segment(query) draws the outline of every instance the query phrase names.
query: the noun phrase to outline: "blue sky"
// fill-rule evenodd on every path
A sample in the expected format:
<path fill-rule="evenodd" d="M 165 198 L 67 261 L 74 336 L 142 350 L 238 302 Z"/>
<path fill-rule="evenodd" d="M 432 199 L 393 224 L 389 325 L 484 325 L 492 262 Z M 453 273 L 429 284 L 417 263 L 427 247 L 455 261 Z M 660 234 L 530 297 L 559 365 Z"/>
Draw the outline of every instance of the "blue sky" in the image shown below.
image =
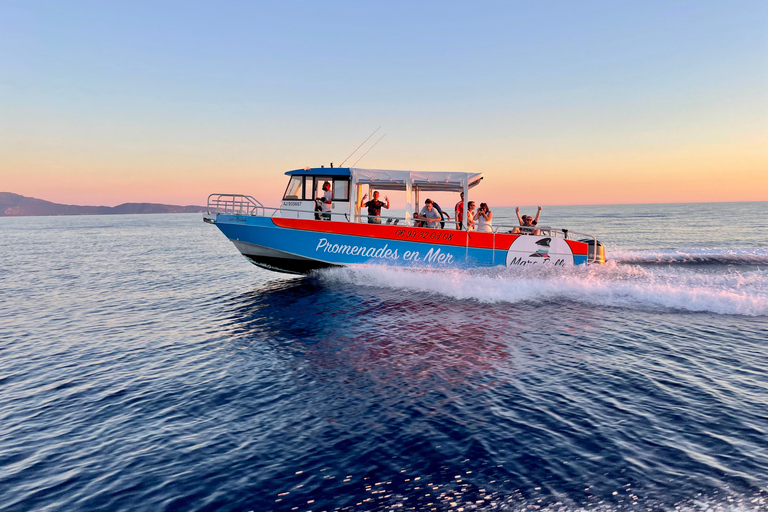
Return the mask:
<path fill-rule="evenodd" d="M 768 161 L 764 143 L 768 134 L 768 2 L 482 2 L 471 6 L 466 2 L 4 2 L 0 8 L 0 137 L 0 179 L 0 189 L 59 200 L 51 192 L 82 202 L 158 199 L 165 194 L 189 201 L 210 187 L 247 186 L 254 176 L 276 190 L 284 187 L 283 170 L 342 160 L 379 125 L 388 136 L 360 165 L 425 170 L 482 170 L 506 185 L 531 174 L 552 184 L 604 183 L 623 173 L 641 177 L 640 182 L 612 182 L 617 193 L 680 170 L 680 178 L 666 187 L 681 187 L 701 170 L 705 182 L 727 166 L 752 182 Z M 715 184 L 693 196 L 681 188 L 678 200 L 717 200 Z M 625 194 L 628 202 L 652 202 L 676 199 L 652 194 L 649 186 L 646 199 Z M 559 190 L 556 203 L 568 203 L 566 190 Z M 739 200 L 735 188 L 722 200 Z M 742 199 L 762 199 L 747 192 Z M 722 160 L 720 168 L 706 163 Z"/>

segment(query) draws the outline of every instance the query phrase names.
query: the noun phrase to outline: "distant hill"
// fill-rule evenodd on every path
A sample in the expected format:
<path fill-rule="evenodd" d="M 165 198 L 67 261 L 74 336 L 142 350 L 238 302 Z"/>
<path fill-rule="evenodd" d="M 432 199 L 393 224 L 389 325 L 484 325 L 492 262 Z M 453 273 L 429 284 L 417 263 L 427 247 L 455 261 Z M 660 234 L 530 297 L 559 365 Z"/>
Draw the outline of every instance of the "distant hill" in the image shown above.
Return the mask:
<path fill-rule="evenodd" d="M 83 206 L 60 204 L 7 192 L 0 192 L 0 217 L 17 216 L 43 216 L 76 215 L 127 214 L 170 213 L 197 213 L 206 211 L 206 207 L 200 206 L 183 206 L 149 203 L 125 203 L 114 207 L 102 206 Z"/>

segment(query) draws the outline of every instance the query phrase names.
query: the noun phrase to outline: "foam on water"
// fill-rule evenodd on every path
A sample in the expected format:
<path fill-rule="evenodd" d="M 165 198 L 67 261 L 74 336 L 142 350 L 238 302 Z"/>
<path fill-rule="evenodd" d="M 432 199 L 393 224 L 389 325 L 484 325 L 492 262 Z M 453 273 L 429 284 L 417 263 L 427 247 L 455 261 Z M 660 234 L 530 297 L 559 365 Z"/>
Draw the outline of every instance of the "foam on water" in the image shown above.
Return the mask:
<path fill-rule="evenodd" d="M 740 249 L 700 248 L 664 250 L 656 249 L 632 250 L 612 250 L 609 255 L 611 260 L 620 263 L 645 264 L 663 264 L 738 265 L 751 265 L 768 267 L 768 248 Z"/>
<path fill-rule="evenodd" d="M 694 265 L 645 266 L 613 260 L 602 266 L 563 268 L 548 267 L 534 268 L 502 268 L 443 271 L 426 269 L 406 270 L 374 265 L 322 271 L 318 275 L 326 282 L 345 282 L 360 286 L 384 287 L 436 294 L 463 300 L 469 299 L 484 302 L 541 302 L 565 300 L 595 305 L 634 308 L 657 308 L 749 316 L 768 316 L 768 269 L 754 268 L 733 268 L 713 273 Z"/>

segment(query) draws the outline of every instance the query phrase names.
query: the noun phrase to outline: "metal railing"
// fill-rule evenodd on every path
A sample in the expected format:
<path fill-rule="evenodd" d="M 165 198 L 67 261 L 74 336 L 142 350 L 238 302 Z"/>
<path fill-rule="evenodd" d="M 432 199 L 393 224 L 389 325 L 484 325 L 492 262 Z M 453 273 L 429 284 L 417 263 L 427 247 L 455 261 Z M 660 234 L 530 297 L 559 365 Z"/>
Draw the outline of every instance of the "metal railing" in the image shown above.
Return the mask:
<path fill-rule="evenodd" d="M 257 200 L 251 196 L 238 194 L 212 194 L 208 196 L 207 209 L 207 213 L 219 213 L 237 215 L 258 215 L 265 216 L 265 207 Z"/>
<path fill-rule="evenodd" d="M 487 233 L 494 234 L 494 249 L 495 245 L 495 234 L 516 234 L 521 235 L 544 236 L 568 239 L 590 244 L 587 263 L 595 263 L 598 258 L 598 249 L 599 243 L 594 235 L 574 231 L 568 229 L 545 226 L 525 226 L 509 224 L 490 225 L 491 231 Z M 381 215 L 381 225 L 386 225 L 406 227 L 416 227 L 415 222 L 424 222 L 412 218 L 408 219 L 401 217 Z M 456 230 L 456 220 L 434 220 L 438 223 L 445 223 L 445 228 L 428 228 L 424 226 L 417 226 L 426 229 L 440 229 L 477 233 L 481 232 L 475 230 L 469 231 L 465 229 Z M 354 219 L 360 222 L 371 216 L 365 215 L 353 215 Z M 495 254 L 493 264 L 495 263 Z"/>
<path fill-rule="evenodd" d="M 318 219 L 324 213 L 331 216 L 332 221 L 341 222 L 354 222 L 367 223 L 368 215 L 364 215 L 330 212 L 311 212 L 287 208 L 266 207 L 252 196 L 236 194 L 211 194 L 208 198 L 208 214 L 218 213 L 235 215 L 266 216 L 268 210 L 272 212 L 270 216 L 286 213 L 301 215 L 314 213 Z M 495 234 L 512 234 L 546 236 L 574 240 L 591 244 L 588 254 L 588 263 L 595 263 L 598 258 L 598 252 L 599 243 L 594 235 L 563 229 L 545 226 L 526 226 L 501 224 L 491 226 L 495 247 Z M 442 229 L 414 225 L 417 220 L 394 216 L 380 216 L 381 225 L 385 225 L 411 228 L 418 227 L 425 229 Z M 456 220 L 436 221 L 445 223 L 445 230 L 456 230 Z M 466 231 L 472 233 L 479 233 L 479 231 L 467 231 L 466 224 L 464 229 L 457 231 Z M 376 223 L 371 223 L 367 225 L 379 225 Z"/>

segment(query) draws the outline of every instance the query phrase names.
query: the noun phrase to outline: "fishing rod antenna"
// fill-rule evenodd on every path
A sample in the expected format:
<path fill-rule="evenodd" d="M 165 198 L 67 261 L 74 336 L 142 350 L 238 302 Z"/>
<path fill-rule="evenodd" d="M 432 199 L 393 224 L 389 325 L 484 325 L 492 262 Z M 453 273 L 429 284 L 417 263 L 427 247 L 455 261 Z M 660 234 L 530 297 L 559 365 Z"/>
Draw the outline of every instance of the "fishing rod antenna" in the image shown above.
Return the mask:
<path fill-rule="evenodd" d="M 367 138 L 339 165 L 339 167 L 343 167 L 345 162 L 350 158 L 368 141 L 381 127 L 380 125 L 371 135 Z"/>
<path fill-rule="evenodd" d="M 353 167 L 361 160 L 379 143 L 387 134 L 386 133 L 379 138 L 364 154 L 353 164 L 349 167 Z"/>

